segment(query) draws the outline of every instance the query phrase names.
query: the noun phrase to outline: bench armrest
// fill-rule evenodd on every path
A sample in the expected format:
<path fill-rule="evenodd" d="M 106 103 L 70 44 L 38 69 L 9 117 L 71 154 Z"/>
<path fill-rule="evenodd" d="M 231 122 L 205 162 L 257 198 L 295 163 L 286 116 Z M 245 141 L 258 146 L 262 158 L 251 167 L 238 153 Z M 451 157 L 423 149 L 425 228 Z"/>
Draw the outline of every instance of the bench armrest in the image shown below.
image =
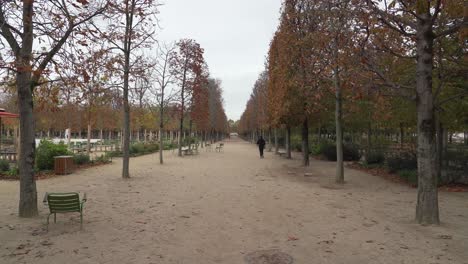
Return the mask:
<path fill-rule="evenodd" d="M 81 201 L 82 204 L 87 201 L 87 196 L 85 192 Z"/>

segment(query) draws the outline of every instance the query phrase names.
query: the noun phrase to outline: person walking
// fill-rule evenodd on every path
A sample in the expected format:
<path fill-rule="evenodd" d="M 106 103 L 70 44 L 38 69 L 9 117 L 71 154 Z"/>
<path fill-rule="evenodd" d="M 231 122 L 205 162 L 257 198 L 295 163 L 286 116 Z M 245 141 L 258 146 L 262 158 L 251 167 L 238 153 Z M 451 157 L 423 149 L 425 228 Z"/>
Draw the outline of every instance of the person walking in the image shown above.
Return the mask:
<path fill-rule="evenodd" d="M 259 146 L 260 158 L 264 158 L 264 150 L 266 142 L 265 141 L 261 135 L 257 142 L 258 148 Z"/>

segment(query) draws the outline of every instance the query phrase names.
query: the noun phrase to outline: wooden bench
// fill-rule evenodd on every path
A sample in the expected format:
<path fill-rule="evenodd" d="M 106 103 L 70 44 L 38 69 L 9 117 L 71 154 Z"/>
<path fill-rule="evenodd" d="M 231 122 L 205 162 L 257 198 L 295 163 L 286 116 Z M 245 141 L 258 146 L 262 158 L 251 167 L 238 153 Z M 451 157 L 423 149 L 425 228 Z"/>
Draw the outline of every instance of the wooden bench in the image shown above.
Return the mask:
<path fill-rule="evenodd" d="M 278 151 L 277 154 L 281 156 L 280 157 L 288 155 L 287 154 L 287 152 L 285 151 Z"/>
<path fill-rule="evenodd" d="M 215 149 L 215 151 L 220 152 L 221 152 L 222 149 L 223 151 L 224 143 L 221 143 L 217 145 Z"/>
<path fill-rule="evenodd" d="M 76 212 L 80 213 L 80 227 L 82 230 L 83 220 L 83 206 L 87 199 L 85 193 L 82 200 L 80 202 L 79 193 L 73 192 L 71 193 L 46 193 L 43 200 L 44 204 L 49 207 L 50 212 L 47 217 L 47 229 L 48 231 L 49 219 L 50 215 L 54 214 L 54 223 L 56 223 L 56 213 L 63 213 Z"/>

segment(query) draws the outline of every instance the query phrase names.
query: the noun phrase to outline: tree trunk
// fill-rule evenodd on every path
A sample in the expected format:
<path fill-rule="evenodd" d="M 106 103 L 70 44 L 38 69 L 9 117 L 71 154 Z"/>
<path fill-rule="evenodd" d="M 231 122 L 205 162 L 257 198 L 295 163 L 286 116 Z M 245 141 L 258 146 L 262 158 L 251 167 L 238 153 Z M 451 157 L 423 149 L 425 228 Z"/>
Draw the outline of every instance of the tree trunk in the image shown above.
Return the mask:
<path fill-rule="evenodd" d="M 344 175 L 343 152 L 343 140 L 342 117 L 342 98 L 341 83 L 339 74 L 338 61 L 339 54 L 338 53 L 338 36 L 335 36 L 333 43 L 333 54 L 335 66 L 333 70 L 333 82 L 335 89 L 335 112 L 336 134 L 336 152 L 337 156 L 336 171 L 336 175 L 335 182 L 338 184 L 344 184 Z"/>
<path fill-rule="evenodd" d="M 91 151 L 91 125 L 88 121 L 87 130 L 87 154 L 90 155 Z"/>
<path fill-rule="evenodd" d="M 271 152 L 272 150 L 272 133 L 271 128 L 269 128 L 268 133 L 268 146 L 269 144 L 268 148 L 268 152 Z"/>
<path fill-rule="evenodd" d="M 290 159 L 292 158 L 291 153 L 291 129 L 288 125 L 287 127 L 286 144 L 287 158 Z"/>
<path fill-rule="evenodd" d="M 322 129 L 321 125 L 319 125 L 318 132 L 318 138 L 317 143 L 320 143 L 321 142 L 322 134 Z"/>
<path fill-rule="evenodd" d="M 278 137 L 277 132 L 277 128 L 275 128 L 274 131 L 274 138 L 275 150 L 275 154 L 278 154 L 279 150 Z"/>
<path fill-rule="evenodd" d="M 181 157 L 182 157 L 182 138 L 183 128 L 184 114 L 185 100 L 185 96 L 184 91 L 185 93 L 185 87 L 186 77 L 187 67 L 184 67 L 184 72 L 182 85 L 181 94 L 181 108 L 180 125 L 179 129 L 178 146 L 178 156 Z"/>
<path fill-rule="evenodd" d="M 123 100 L 124 104 L 123 119 L 123 141 L 122 145 L 123 161 L 122 175 L 123 179 L 130 178 L 129 169 L 130 154 L 129 150 L 130 144 L 130 108 L 128 100 L 128 81 L 129 75 L 128 77 L 129 72 L 127 71 L 126 71 L 124 79 L 127 79 L 124 83 L 124 96 Z"/>
<path fill-rule="evenodd" d="M 368 122 L 367 133 L 367 143 L 366 158 L 366 162 L 367 160 L 368 162 L 371 151 L 372 143 L 371 136 L 372 138 L 372 129 L 371 122 Z"/>
<path fill-rule="evenodd" d="M 191 143 L 192 137 L 192 127 L 193 123 L 191 118 L 190 118 L 189 122 L 189 126 L 188 141 L 189 141 L 188 144 L 188 148 L 191 149 L 192 141 Z"/>
<path fill-rule="evenodd" d="M 308 166 L 310 165 L 309 154 L 309 135 L 308 118 L 305 118 L 302 128 L 302 144 L 303 162 L 303 166 Z"/>
<path fill-rule="evenodd" d="M 442 169 L 443 155 L 442 157 L 443 149 L 443 126 L 441 122 L 437 120 L 436 137 L 436 144 L 437 142 L 436 149 L 436 160 L 435 164 L 436 168 L 436 173 L 438 180 L 442 180 Z"/>
<path fill-rule="evenodd" d="M 34 172 L 35 154 L 35 125 L 33 113 L 33 101 L 31 85 L 31 73 L 27 71 L 23 72 L 18 72 L 17 77 L 18 103 L 20 114 L 20 134 L 19 159 L 18 164 L 20 179 L 20 190 L 19 213 L 19 217 L 33 217 L 38 215 L 37 198 L 37 192 Z M 29 63 L 28 59 L 24 59 L 24 64 Z"/>
<path fill-rule="evenodd" d="M 403 123 L 400 123 L 400 134 L 399 138 L 400 144 L 402 147 L 404 143 L 404 130 Z"/>
<path fill-rule="evenodd" d="M 31 71 L 31 64 L 33 41 L 33 25 L 32 21 L 33 13 L 33 1 L 26 1 L 23 5 L 23 45 L 16 57 L 16 66 L 17 70 L 16 80 L 18 100 L 18 106 L 20 114 L 20 157 L 18 164 L 20 179 L 20 189 L 19 212 L 19 217 L 33 217 L 38 215 L 37 198 L 37 192 L 34 174 L 35 152 L 35 124 L 33 112 L 33 97 L 32 93 L 35 85 L 32 80 Z"/>
<path fill-rule="evenodd" d="M 163 109 L 164 110 L 163 106 L 164 102 L 164 90 L 163 88 L 161 96 L 160 113 L 159 132 L 160 138 L 159 136 L 159 141 L 160 145 L 159 154 L 160 164 L 163 164 L 163 155 L 164 145 L 163 141 L 162 134 L 164 127 L 164 119 L 163 121 L 164 113 Z"/>
<path fill-rule="evenodd" d="M 419 14 L 423 18 L 418 20 L 417 31 L 417 70 L 416 79 L 417 93 L 418 139 L 417 157 L 418 159 L 418 196 L 416 212 L 416 219 L 419 224 L 439 224 L 438 190 L 437 187 L 437 176 L 434 165 L 435 155 L 435 126 L 432 87 L 433 57 L 433 47 L 434 35 L 432 31 L 432 18 L 429 14 L 429 11 L 424 11 L 428 13 Z"/>

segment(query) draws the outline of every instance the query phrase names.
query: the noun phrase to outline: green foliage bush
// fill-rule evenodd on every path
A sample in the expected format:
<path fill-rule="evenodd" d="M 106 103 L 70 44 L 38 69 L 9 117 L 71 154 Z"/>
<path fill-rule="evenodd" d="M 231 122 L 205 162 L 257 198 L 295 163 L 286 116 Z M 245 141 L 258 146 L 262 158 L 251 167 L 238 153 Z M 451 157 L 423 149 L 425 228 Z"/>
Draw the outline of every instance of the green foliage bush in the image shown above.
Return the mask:
<path fill-rule="evenodd" d="M 74 155 L 73 159 L 75 164 L 77 165 L 81 165 L 90 163 L 90 156 L 85 154 L 76 154 L 78 155 Z"/>
<path fill-rule="evenodd" d="M 19 172 L 19 171 L 17 167 L 12 167 L 8 172 L 7 170 L 7 175 L 11 177 L 13 177 L 18 176 Z"/>
<path fill-rule="evenodd" d="M 395 156 L 387 157 L 387 164 L 390 172 L 394 173 L 399 171 L 402 170 L 416 170 L 417 168 L 417 160 L 416 155 L 415 153 L 407 152 L 403 152 Z"/>
<path fill-rule="evenodd" d="M 322 152 L 321 154 L 324 155 L 327 160 L 332 161 L 337 161 L 337 159 L 336 146 L 332 144 L 328 144 L 323 147 Z"/>
<path fill-rule="evenodd" d="M 163 145 L 164 150 L 170 150 L 175 148 L 176 146 L 176 144 L 171 142 L 165 142 Z"/>
<path fill-rule="evenodd" d="M 122 151 L 110 151 L 112 152 L 108 152 L 107 155 L 110 157 L 121 157 L 123 155 Z"/>
<path fill-rule="evenodd" d="M 187 137 L 183 140 L 182 144 L 183 142 L 183 145 L 188 146 L 190 144 L 194 144 L 198 142 L 198 139 L 195 137 Z"/>
<path fill-rule="evenodd" d="M 398 170 L 398 175 L 403 179 L 407 181 L 411 184 L 417 186 L 418 184 L 418 175 L 417 170 L 400 170 L 399 172 Z"/>
<path fill-rule="evenodd" d="M 334 144 L 331 142 L 325 140 L 321 140 L 317 145 L 312 146 L 311 150 L 313 155 L 320 155 L 324 154 L 325 150 L 329 148 L 330 146 L 333 147 L 334 147 Z M 335 155 L 336 157 L 336 154 Z"/>
<path fill-rule="evenodd" d="M 149 143 L 151 144 L 146 144 L 144 145 L 144 149 L 146 153 L 151 153 L 158 152 L 159 150 L 159 144 L 157 143 Z"/>
<path fill-rule="evenodd" d="M 385 160 L 385 154 L 379 151 L 370 151 L 368 155 L 367 153 L 366 160 L 366 164 L 383 164 Z"/>
<path fill-rule="evenodd" d="M 302 142 L 292 142 L 291 145 L 291 149 L 294 151 L 302 152 Z"/>
<path fill-rule="evenodd" d="M 130 150 L 129 148 L 130 155 L 137 154 L 139 154 L 144 153 L 145 149 L 145 145 L 142 143 L 136 143 L 131 145 L 130 146 Z"/>
<path fill-rule="evenodd" d="M 358 147 L 354 145 L 348 144 L 350 145 L 343 145 L 343 160 L 346 161 L 359 161 L 361 157 Z M 337 161 L 337 157 L 336 146 L 335 144 L 328 144 L 323 147 L 323 153 L 322 153 L 326 158 L 327 160 L 332 161 Z"/>
<path fill-rule="evenodd" d="M 0 172 L 6 172 L 10 170 L 10 166 L 8 161 L 6 160 L 0 160 Z"/>
<path fill-rule="evenodd" d="M 46 170 L 50 170 L 54 168 L 54 157 L 64 155 L 68 155 L 69 153 L 68 149 L 66 145 L 62 143 L 58 144 L 54 144 L 52 141 L 42 140 L 36 150 L 36 168 L 40 171 Z"/>
<path fill-rule="evenodd" d="M 156 141 L 155 143 L 136 143 L 131 145 L 130 148 L 130 155 L 134 155 L 135 156 L 147 154 L 152 153 L 159 151 L 159 145 Z"/>
<path fill-rule="evenodd" d="M 345 144 L 343 147 L 343 157 L 345 161 L 358 161 L 361 159 L 361 155 L 359 151 L 359 147 L 357 145 L 351 144 Z"/>
<path fill-rule="evenodd" d="M 111 156 L 108 154 L 104 154 L 102 155 L 101 155 L 95 159 L 95 162 L 100 163 L 107 163 L 111 162 Z"/>

